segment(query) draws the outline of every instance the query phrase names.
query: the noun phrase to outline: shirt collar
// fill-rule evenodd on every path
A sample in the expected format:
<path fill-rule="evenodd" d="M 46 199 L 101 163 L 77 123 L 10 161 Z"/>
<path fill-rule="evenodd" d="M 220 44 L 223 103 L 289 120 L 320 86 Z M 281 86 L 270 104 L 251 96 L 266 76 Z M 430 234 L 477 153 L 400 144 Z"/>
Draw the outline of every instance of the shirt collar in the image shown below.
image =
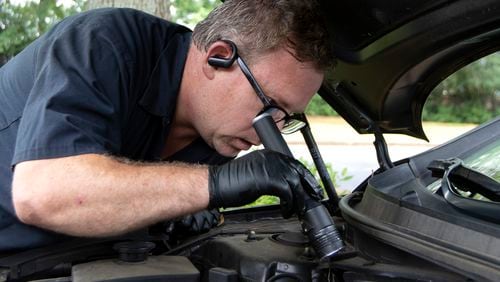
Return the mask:
<path fill-rule="evenodd" d="M 164 117 L 168 117 L 173 114 L 182 78 L 182 76 L 191 40 L 191 32 L 176 33 L 170 40 L 160 55 L 158 60 L 153 70 L 145 92 L 139 103 L 144 109 L 153 115 Z"/>

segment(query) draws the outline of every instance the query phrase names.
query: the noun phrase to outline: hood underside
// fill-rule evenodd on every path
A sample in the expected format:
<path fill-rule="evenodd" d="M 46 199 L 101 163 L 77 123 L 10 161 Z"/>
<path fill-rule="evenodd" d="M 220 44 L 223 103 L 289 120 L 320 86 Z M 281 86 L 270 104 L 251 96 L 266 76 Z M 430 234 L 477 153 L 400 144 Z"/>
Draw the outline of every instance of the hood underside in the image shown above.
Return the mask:
<path fill-rule="evenodd" d="M 419 0 L 361 0 L 339 1 L 321 0 L 321 4 L 337 62 L 336 67 L 328 72 L 319 94 L 328 103 L 354 128 L 360 133 L 373 133 L 379 130 L 383 133 L 398 133 L 426 139 L 422 128 L 421 117 L 423 106 L 432 89 L 449 75 L 471 62 L 500 49 L 500 2 L 496 0 Z"/>

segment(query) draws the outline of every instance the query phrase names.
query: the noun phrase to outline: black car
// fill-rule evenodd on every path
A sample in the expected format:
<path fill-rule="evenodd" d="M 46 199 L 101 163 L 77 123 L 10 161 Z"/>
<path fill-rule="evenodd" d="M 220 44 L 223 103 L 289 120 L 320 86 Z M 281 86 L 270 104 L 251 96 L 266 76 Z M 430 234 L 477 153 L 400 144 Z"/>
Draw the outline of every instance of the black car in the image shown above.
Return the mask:
<path fill-rule="evenodd" d="M 415 156 L 394 162 L 389 155 L 383 134 L 396 133 L 426 139 L 421 120 L 423 106 L 431 91 L 448 76 L 467 64 L 500 50 L 500 0 L 406 0 L 390 1 L 368 0 L 332 1 L 324 0 L 322 4 L 338 66 L 327 75 L 319 95 L 361 134 L 374 134 L 376 153 L 380 167 L 351 193 L 339 199 L 330 185 L 315 143 L 308 129 L 302 131 L 322 175 L 329 198 L 321 203 L 328 218 L 294 217 L 283 220 L 278 205 L 225 211 L 223 224 L 201 235 L 181 236 L 159 232 L 139 232 L 122 237 L 96 240 L 77 240 L 0 258 L 0 281 L 42 280 L 47 281 L 500 281 L 500 118 L 496 118 L 447 143 Z M 278 136 L 272 136 L 282 149 L 286 146 Z M 316 223 L 329 230 L 322 229 L 311 235 Z"/>

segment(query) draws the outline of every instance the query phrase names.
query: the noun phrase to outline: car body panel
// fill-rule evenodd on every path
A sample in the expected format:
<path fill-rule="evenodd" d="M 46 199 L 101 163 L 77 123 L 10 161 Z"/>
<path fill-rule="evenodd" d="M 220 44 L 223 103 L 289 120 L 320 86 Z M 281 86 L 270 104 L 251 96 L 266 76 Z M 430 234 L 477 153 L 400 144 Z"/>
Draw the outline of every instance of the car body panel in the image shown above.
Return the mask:
<path fill-rule="evenodd" d="M 492 0 L 463 0 L 459 1 L 350 1 L 348 5 L 341 1 L 323 1 L 324 9 L 332 36 L 332 46 L 338 61 L 337 66 L 327 74 L 325 84 L 320 91 L 320 95 L 352 126 L 360 133 L 374 133 L 375 128 L 380 129 L 382 133 L 399 133 L 426 139 L 422 126 L 421 119 L 422 108 L 431 90 L 441 81 L 456 70 L 477 59 L 499 49 L 500 2 Z M 366 21 L 357 16 L 372 15 Z M 349 36 L 350 31 L 356 35 Z"/>
<path fill-rule="evenodd" d="M 439 179 L 432 176 L 427 167 L 431 160 L 455 157 L 465 159 L 477 150 L 500 139 L 500 117 L 492 121 L 438 147 L 407 159 L 399 161 L 395 167 L 375 175 L 367 180 L 367 185 L 363 189 L 362 195 L 355 193 L 343 198 L 340 205 L 344 218 L 355 232 L 365 232 L 370 237 L 439 265 L 475 280 L 496 280 L 500 275 L 500 225 L 496 222 L 483 219 L 455 208 L 445 201 L 441 193 L 431 191 L 428 186 Z M 354 245 L 363 244 L 353 240 Z M 363 248 L 366 252 L 369 248 Z"/>

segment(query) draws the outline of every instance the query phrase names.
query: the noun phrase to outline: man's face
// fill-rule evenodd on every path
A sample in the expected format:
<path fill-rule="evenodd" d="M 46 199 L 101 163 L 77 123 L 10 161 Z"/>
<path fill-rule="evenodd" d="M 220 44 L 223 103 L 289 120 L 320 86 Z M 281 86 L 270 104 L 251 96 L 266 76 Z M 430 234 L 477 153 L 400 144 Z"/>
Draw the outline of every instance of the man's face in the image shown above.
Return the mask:
<path fill-rule="evenodd" d="M 213 86 L 209 97 L 205 97 L 206 103 L 201 120 L 197 119 L 197 129 L 206 142 L 214 148 L 221 154 L 227 156 L 236 156 L 240 151 L 249 149 L 253 145 L 257 145 L 261 143 L 252 125 L 252 121 L 259 112 L 263 109 L 264 105 L 240 69 L 236 62 L 230 69 L 219 69 L 215 71 L 215 77 L 211 82 Z M 249 67 L 265 94 L 288 113 L 300 113 L 304 111 L 308 103 L 321 85 L 323 78 L 323 73 L 314 68 L 310 63 L 302 63 L 298 61 L 285 49 L 280 49 L 262 57 Z"/>

